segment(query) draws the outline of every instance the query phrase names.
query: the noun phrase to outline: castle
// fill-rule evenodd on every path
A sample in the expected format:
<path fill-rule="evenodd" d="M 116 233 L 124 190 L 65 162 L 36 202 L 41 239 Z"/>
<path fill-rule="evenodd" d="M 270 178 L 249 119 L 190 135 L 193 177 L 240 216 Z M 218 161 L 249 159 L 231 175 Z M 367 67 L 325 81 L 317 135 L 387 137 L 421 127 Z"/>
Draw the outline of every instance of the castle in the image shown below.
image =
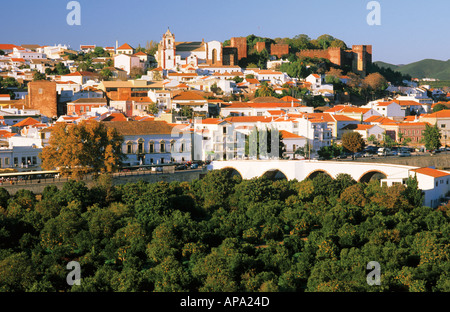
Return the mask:
<path fill-rule="evenodd" d="M 205 40 L 192 42 L 179 42 L 175 41 L 175 35 L 168 29 L 162 37 L 155 56 L 159 66 L 164 69 L 171 70 L 179 70 L 181 67 L 189 65 L 196 67 L 200 64 L 205 64 L 213 66 L 233 66 L 238 64 L 239 60 L 247 57 L 248 54 L 247 37 L 231 37 L 229 46 L 223 47 L 221 42 L 215 41 L 205 42 Z M 280 58 L 281 56 L 289 53 L 289 46 L 285 44 L 273 44 L 269 47 L 259 44 L 256 48 L 259 52 L 263 49 L 267 49 L 269 53 L 275 55 Z"/>
<path fill-rule="evenodd" d="M 339 66 L 349 66 L 353 72 L 365 76 L 367 71 L 368 66 L 372 63 L 372 45 L 353 45 L 351 50 L 344 50 L 338 47 L 330 47 L 326 50 L 318 49 L 307 50 L 303 50 L 297 53 L 298 57 L 324 58 L 329 60 L 330 62 Z"/>
<path fill-rule="evenodd" d="M 176 42 L 174 34 L 168 29 L 162 38 L 155 56 L 159 66 L 164 69 L 171 70 L 179 70 L 183 67 L 190 65 L 196 67 L 200 64 L 205 64 L 213 66 L 233 66 L 238 64 L 239 60 L 247 57 L 248 54 L 247 37 L 231 37 L 229 46 L 223 47 L 222 43 L 218 41 L 205 42 L 204 40 L 192 42 Z M 345 50 L 338 47 L 331 47 L 325 50 L 319 49 L 307 50 L 303 50 L 297 53 L 298 57 L 324 58 L 339 66 L 349 66 L 353 72 L 366 76 L 367 68 L 372 62 L 372 45 L 353 45 L 351 50 Z M 284 55 L 289 54 L 289 44 L 271 44 L 270 46 L 264 42 L 257 42 L 255 48 L 259 52 L 266 49 L 270 55 L 274 55 L 280 58 Z"/>

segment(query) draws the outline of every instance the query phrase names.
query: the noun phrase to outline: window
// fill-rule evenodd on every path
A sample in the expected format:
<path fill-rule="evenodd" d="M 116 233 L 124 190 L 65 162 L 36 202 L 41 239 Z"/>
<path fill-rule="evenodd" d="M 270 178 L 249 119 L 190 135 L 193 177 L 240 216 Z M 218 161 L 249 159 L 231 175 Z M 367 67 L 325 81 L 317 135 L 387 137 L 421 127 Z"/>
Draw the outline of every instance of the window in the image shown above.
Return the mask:
<path fill-rule="evenodd" d="M 150 142 L 149 145 L 149 153 L 154 153 L 154 142 Z"/>
<path fill-rule="evenodd" d="M 165 153 L 165 143 L 166 142 L 162 141 L 160 143 L 160 151 L 161 153 Z"/>
<path fill-rule="evenodd" d="M 7 156 L 4 160 L 5 166 L 9 166 L 10 162 L 9 156 L 8 158 Z M 448 185 L 448 181 L 447 179 L 447 183 Z"/>
<path fill-rule="evenodd" d="M 127 143 L 127 154 L 132 154 L 133 150 L 132 145 L 132 143 Z"/>
<path fill-rule="evenodd" d="M 173 139 L 170 143 L 170 151 L 173 152 L 174 152 L 175 148 L 175 142 Z"/>
<path fill-rule="evenodd" d="M 161 158 L 161 164 L 165 163 L 164 162 L 164 158 Z"/>

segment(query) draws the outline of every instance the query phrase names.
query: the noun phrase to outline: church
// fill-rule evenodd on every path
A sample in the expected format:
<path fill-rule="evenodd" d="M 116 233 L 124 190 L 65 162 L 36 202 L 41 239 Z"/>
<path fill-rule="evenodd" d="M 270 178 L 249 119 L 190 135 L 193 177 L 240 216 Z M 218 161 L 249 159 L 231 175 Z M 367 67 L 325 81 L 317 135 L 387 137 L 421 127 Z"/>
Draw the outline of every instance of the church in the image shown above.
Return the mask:
<path fill-rule="evenodd" d="M 192 42 L 175 42 L 175 35 L 168 29 L 162 38 L 158 47 L 158 50 L 155 55 L 159 67 L 168 70 L 173 70 L 180 71 L 182 67 L 190 65 L 196 68 L 200 64 L 204 64 L 216 66 L 227 65 L 234 65 L 234 60 L 238 58 L 232 53 L 227 53 L 227 58 L 224 62 L 223 55 L 223 50 L 222 43 L 218 41 L 205 42 L 205 40 Z"/>

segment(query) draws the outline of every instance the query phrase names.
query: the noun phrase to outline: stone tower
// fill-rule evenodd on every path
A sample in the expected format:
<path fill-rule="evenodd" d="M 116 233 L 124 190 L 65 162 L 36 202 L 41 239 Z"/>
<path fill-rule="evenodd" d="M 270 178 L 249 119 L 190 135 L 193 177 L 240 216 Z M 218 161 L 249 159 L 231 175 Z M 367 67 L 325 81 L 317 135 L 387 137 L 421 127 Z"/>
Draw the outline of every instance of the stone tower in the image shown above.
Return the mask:
<path fill-rule="evenodd" d="M 158 48 L 157 57 L 158 65 L 164 69 L 172 69 L 176 67 L 175 50 L 176 50 L 175 43 L 175 35 L 170 32 L 169 27 L 166 32 L 163 36 Z"/>

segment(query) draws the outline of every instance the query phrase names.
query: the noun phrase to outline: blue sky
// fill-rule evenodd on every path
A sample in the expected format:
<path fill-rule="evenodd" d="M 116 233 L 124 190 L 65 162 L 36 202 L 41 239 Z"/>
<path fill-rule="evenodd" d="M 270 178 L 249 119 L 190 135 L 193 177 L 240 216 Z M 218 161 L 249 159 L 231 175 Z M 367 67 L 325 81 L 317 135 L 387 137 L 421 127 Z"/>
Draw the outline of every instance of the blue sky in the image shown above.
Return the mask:
<path fill-rule="evenodd" d="M 450 35 L 448 24 L 450 1 L 446 0 L 419 1 L 415 0 L 378 0 L 381 7 L 381 25 L 369 26 L 366 19 L 370 12 L 366 7 L 370 0 L 322 0 L 318 1 L 290 0 L 277 1 L 255 0 L 161 0 L 157 1 L 131 0 L 79 0 L 81 7 L 81 26 L 69 26 L 65 20 L 70 11 L 65 8 L 69 0 L 23 0 L 2 2 L 2 25 L 7 29 L 0 34 L 0 43 L 52 45 L 60 43 L 67 44 L 77 50 L 80 44 L 95 44 L 99 46 L 114 46 L 117 39 L 121 45 L 126 42 L 135 47 L 139 44 L 144 45 L 149 40 L 158 41 L 169 26 L 178 41 L 225 40 L 235 36 L 246 36 L 252 34 L 264 37 L 292 37 L 298 34 L 305 34 L 314 39 L 323 34 L 329 34 L 344 41 L 347 45 L 360 44 L 373 44 L 373 61 L 380 60 L 395 64 L 404 64 L 427 58 L 446 60 L 450 59 Z"/>

